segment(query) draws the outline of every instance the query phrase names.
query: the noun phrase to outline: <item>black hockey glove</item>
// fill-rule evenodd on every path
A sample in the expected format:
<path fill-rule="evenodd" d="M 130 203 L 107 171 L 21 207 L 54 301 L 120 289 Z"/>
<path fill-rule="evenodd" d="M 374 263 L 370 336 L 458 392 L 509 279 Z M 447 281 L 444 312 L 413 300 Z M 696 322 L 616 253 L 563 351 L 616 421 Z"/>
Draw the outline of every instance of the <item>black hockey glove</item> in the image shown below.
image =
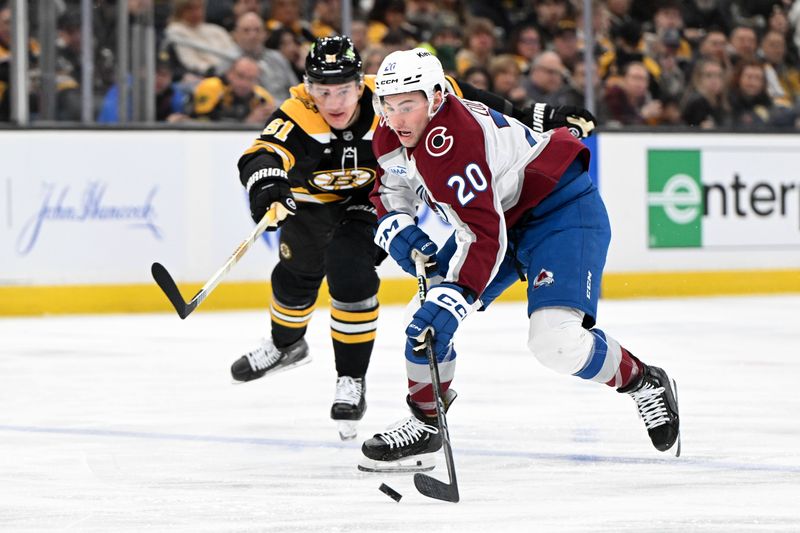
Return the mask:
<path fill-rule="evenodd" d="M 579 139 L 585 138 L 591 135 L 596 125 L 596 119 L 588 110 L 575 106 L 559 106 L 555 107 L 544 103 L 538 103 L 533 106 L 533 131 L 542 132 L 561 127 L 567 127 L 571 134 L 575 137 Z"/>
<path fill-rule="evenodd" d="M 289 215 L 294 215 L 297 209 L 295 201 L 285 173 L 282 169 L 269 168 L 256 171 L 248 178 L 247 187 L 249 193 L 251 216 L 256 223 L 260 222 L 274 203 L 278 203 L 275 213 L 276 219 L 266 230 L 273 231 L 283 224 Z"/>

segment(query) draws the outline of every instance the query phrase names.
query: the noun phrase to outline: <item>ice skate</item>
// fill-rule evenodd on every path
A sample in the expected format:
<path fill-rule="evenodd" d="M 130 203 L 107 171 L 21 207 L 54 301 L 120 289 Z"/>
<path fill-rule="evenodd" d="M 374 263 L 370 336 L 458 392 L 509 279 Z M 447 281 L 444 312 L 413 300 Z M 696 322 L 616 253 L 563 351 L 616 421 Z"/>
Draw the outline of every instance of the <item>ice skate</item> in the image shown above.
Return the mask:
<path fill-rule="evenodd" d="M 645 365 L 643 375 L 639 381 L 622 389 L 618 389 L 619 392 L 629 394 L 635 401 L 641 418 L 644 422 L 653 445 L 660 451 L 670 451 L 676 457 L 680 456 L 681 447 L 679 425 L 679 417 L 677 387 L 675 381 L 669 378 L 665 371 L 657 367 Z"/>
<path fill-rule="evenodd" d="M 332 406 L 330 415 L 333 420 L 337 421 L 339 434 L 342 440 L 350 440 L 356 438 L 358 421 L 362 419 L 366 409 L 365 392 L 366 386 L 364 378 L 354 378 L 350 376 L 340 376 L 337 380 L 335 398 Z"/>
<path fill-rule="evenodd" d="M 231 372 L 233 379 L 237 382 L 245 382 L 257 379 L 267 374 L 274 374 L 310 362 L 308 345 L 305 340 L 302 338 L 287 347 L 276 348 L 271 339 L 264 339 L 261 346 L 237 359 L 231 366 Z"/>
<path fill-rule="evenodd" d="M 437 417 L 426 417 L 417 406 L 407 396 L 407 402 L 412 411 L 412 416 L 399 421 L 383 432 L 376 434 L 362 445 L 363 456 L 358 465 L 359 470 L 370 472 L 419 472 L 432 470 L 435 466 L 435 452 L 442 447 L 442 440 L 439 431 Z M 453 389 L 448 389 L 445 398 L 445 408 L 448 409 L 450 404 L 454 401 L 457 395 Z"/>

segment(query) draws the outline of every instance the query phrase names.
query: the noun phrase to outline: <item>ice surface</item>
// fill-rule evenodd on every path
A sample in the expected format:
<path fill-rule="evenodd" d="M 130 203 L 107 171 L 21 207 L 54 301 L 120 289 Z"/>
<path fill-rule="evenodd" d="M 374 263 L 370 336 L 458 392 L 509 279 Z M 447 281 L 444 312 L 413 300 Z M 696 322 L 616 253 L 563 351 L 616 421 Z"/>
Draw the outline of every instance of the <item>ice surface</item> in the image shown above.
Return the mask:
<path fill-rule="evenodd" d="M 366 474 L 356 470 L 360 441 L 406 415 L 401 307 L 383 307 L 368 383 L 368 408 L 357 441 L 342 443 L 328 414 L 336 380 L 325 308 L 317 310 L 307 335 L 314 359 L 311 364 L 251 383 L 233 386 L 228 373 L 231 362 L 256 344 L 269 325 L 267 312 L 197 313 L 182 321 L 173 313 L 0 319 L 0 531 L 326 531 L 330 532 L 713 531 L 800 531 L 800 296 L 702 299 L 601 301 L 599 325 L 646 362 L 665 368 L 678 382 L 682 422 L 683 457 L 675 459 L 652 448 L 631 399 L 602 385 L 556 374 L 540 366 L 526 350 L 527 324 L 524 304 L 498 304 L 467 319 L 457 336 L 458 364 L 454 385 L 460 394 L 448 417 L 462 501 L 456 505 L 425 498 L 414 489 L 411 475 Z M 398 504 L 377 489 L 384 482 L 404 496 Z M 447 479 L 442 456 L 432 475 Z"/>

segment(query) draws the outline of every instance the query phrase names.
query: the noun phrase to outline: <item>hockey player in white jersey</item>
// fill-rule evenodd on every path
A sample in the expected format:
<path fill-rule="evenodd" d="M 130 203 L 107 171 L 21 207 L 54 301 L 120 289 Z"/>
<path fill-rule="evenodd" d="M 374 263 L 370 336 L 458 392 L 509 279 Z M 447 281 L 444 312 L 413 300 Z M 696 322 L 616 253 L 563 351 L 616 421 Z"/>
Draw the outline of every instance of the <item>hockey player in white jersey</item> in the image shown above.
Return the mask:
<path fill-rule="evenodd" d="M 373 138 L 373 150 L 382 169 L 371 195 L 380 219 L 375 241 L 407 271 L 414 273 L 413 256 L 420 253 L 443 280 L 431 287 L 426 300 L 407 326 L 405 354 L 409 388 L 407 399 L 413 416 L 364 442 L 361 469 L 377 471 L 431 469 L 433 453 L 441 447 L 431 378 L 423 346 L 426 333 L 431 332 L 446 408 L 455 396 L 449 388 L 454 375 L 456 354 L 452 338 L 463 319 L 474 310 L 484 310 L 495 298 L 518 279 L 528 278 L 529 349 L 542 364 L 557 372 L 605 384 L 633 397 L 655 448 L 680 454 L 679 421 L 676 383 L 661 369 L 644 363 L 595 325 L 600 284 L 610 237 L 608 217 L 598 191 L 587 172 L 590 152 L 564 128 L 538 134 L 514 119 L 477 103 L 443 93 L 444 77 L 439 60 L 423 49 L 392 53 L 384 59 L 376 78 L 375 107 L 383 119 Z M 416 224 L 416 210 L 424 202 L 455 229 L 441 251 Z"/>

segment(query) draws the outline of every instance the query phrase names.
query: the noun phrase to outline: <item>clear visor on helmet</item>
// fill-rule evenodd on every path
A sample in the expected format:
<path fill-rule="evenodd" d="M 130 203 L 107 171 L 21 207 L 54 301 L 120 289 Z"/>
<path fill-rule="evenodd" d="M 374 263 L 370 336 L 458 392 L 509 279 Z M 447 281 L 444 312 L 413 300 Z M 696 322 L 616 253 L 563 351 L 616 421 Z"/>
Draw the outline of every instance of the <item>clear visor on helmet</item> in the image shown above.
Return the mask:
<path fill-rule="evenodd" d="M 352 81 L 340 84 L 322 84 L 306 81 L 306 88 L 309 94 L 317 104 L 335 103 L 342 104 L 351 104 L 358 101 L 360 94 L 360 84 L 356 81 Z"/>
<path fill-rule="evenodd" d="M 406 93 L 399 93 L 388 97 L 389 101 L 384 97 L 373 96 L 373 106 L 378 114 L 386 119 L 390 119 L 396 117 L 403 117 L 408 116 L 422 108 L 429 108 L 430 104 L 424 92 L 420 91 L 414 91 Z"/>

